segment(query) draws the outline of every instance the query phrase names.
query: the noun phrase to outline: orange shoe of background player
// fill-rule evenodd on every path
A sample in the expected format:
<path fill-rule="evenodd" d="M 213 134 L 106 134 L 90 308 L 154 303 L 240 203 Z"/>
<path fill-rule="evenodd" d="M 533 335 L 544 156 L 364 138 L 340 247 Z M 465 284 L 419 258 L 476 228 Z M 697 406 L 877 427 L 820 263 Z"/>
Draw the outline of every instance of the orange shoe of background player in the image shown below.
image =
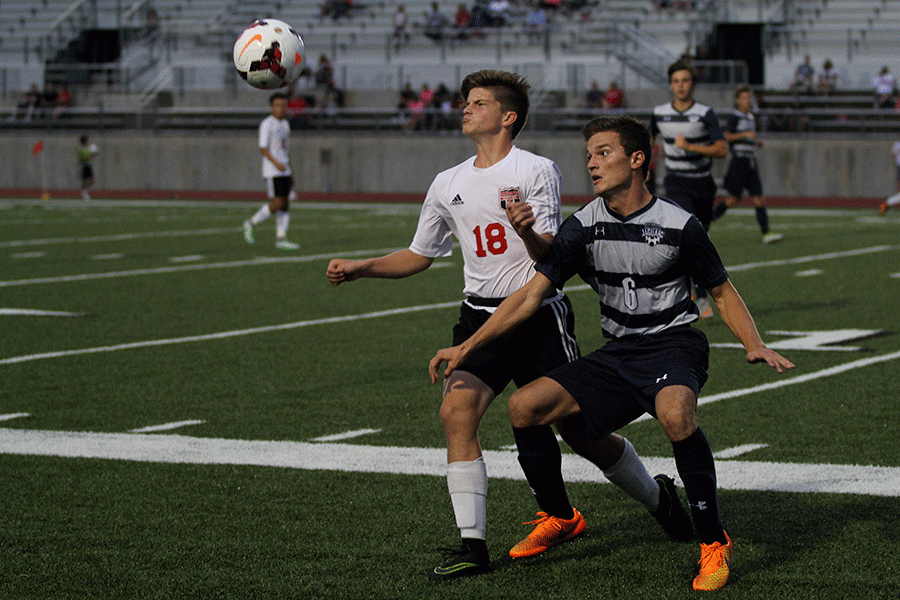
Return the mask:
<path fill-rule="evenodd" d="M 572 539 L 587 530 L 585 520 L 579 511 L 573 508 L 574 515 L 572 519 L 567 520 L 550 516 L 544 512 L 538 512 L 539 520 L 523 523 L 536 525 L 533 531 L 523 540 L 515 545 L 510 551 L 510 557 L 519 558 L 534 556 L 547 550 L 551 547 Z"/>

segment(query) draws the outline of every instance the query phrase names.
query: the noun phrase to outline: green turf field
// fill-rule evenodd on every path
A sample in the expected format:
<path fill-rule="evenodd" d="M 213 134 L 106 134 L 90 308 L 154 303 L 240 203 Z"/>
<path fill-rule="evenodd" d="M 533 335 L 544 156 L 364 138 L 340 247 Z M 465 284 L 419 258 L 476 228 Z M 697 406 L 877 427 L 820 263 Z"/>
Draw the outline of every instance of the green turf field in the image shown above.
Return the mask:
<path fill-rule="evenodd" d="M 457 253 L 407 281 L 362 280 L 333 289 L 323 275 L 329 257 L 376 255 L 408 245 L 417 222 L 417 205 L 294 205 L 290 237 L 303 245 L 298 253 L 276 251 L 272 220 L 258 228 L 256 246 L 244 244 L 239 225 L 257 206 L 243 203 L 58 201 L 0 200 L 0 515 L 0 599 L 235 598 L 442 599 L 644 599 L 697 597 L 690 586 L 699 552 L 696 545 L 670 543 L 643 509 L 576 459 L 566 457 L 570 496 L 589 523 L 585 536 L 536 558 L 513 562 L 505 554 L 529 529 L 536 507 L 517 467 L 502 395 L 487 414 L 481 436 L 491 478 L 488 541 L 496 568 L 486 576 L 436 584 L 424 577 L 457 538 L 443 475 L 443 434 L 438 417 L 440 390 L 428 381 L 427 362 L 448 341 L 462 291 L 461 260 Z M 699 324 L 715 346 L 698 416 L 716 453 L 723 518 L 735 544 L 732 580 L 716 598 L 897 598 L 900 581 L 900 404 L 897 390 L 900 367 L 900 213 L 880 217 L 872 210 L 772 210 L 772 227 L 786 235 L 782 243 L 763 246 L 750 209 L 732 211 L 713 225 L 712 237 L 766 340 L 798 365 L 782 376 L 763 366 L 747 364 L 721 319 Z M 636 421 L 624 431 L 652 470 L 675 474 L 669 445 L 656 422 Z M 574 279 L 570 284 L 583 351 L 600 345 L 594 294 Z"/>

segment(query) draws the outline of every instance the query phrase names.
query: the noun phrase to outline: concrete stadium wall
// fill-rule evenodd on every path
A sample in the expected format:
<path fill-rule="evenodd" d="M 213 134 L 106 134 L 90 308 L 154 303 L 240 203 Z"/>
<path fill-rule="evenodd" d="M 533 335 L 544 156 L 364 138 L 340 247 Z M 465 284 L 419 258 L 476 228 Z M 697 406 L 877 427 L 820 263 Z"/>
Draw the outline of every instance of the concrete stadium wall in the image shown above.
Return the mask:
<path fill-rule="evenodd" d="M 95 163 L 97 197 L 102 197 L 102 190 L 131 191 L 142 196 L 196 195 L 200 191 L 224 198 L 255 197 L 264 189 L 255 134 L 144 134 L 100 133 L 90 135 L 101 151 Z M 291 140 L 291 157 L 297 192 L 394 193 L 424 195 L 436 173 L 457 164 L 474 153 L 470 141 L 458 134 L 430 135 L 388 134 L 368 137 L 295 133 Z M 884 197 L 894 192 L 894 166 L 890 139 L 825 139 L 782 138 L 766 140 L 759 154 L 765 193 L 769 196 L 864 198 Z M 0 134 L 0 190 L 76 190 L 80 184 L 76 158 L 77 136 L 72 134 L 28 134 Z M 549 135 L 523 134 L 517 145 L 554 159 L 563 174 L 563 195 L 589 197 L 591 189 L 585 166 L 585 153 L 580 135 L 574 132 Z M 44 150 L 35 156 L 30 153 L 38 138 L 44 141 Z M 721 179 L 726 161 L 717 161 L 715 175 Z"/>

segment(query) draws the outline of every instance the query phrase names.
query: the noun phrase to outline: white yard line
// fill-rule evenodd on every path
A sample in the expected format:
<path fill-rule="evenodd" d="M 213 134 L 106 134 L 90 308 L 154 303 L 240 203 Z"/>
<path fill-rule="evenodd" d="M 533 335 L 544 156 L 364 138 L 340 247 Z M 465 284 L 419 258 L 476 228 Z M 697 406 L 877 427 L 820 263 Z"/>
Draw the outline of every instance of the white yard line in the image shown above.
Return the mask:
<path fill-rule="evenodd" d="M 231 227 L 225 228 L 155 232 L 140 232 L 110 235 L 37 239 L 4 241 L 0 242 L 0 248 L 71 243 L 88 243 L 131 240 L 167 237 L 181 237 L 197 235 L 205 235 L 229 233 L 238 233 L 240 228 Z"/>
<path fill-rule="evenodd" d="M 164 431 L 168 431 L 183 427 L 203 424 L 206 421 L 200 420 L 186 420 L 184 421 L 173 422 L 129 430 L 132 433 L 152 433 Z"/>
<path fill-rule="evenodd" d="M 381 473 L 446 477 L 446 450 L 442 448 L 423 448 L 201 438 L 178 435 L 97 433 L 0 429 L 0 454 L 122 460 L 152 463 L 221 465 L 250 465 L 281 468 L 369 473 Z M 900 468 L 855 465 L 780 463 L 727 460 L 720 463 L 717 472 L 718 488 L 740 490 L 858 494 L 894 497 L 900 495 Z M 523 476 L 514 451 L 483 451 L 490 478 L 522 480 Z M 567 454 L 563 456 L 562 470 L 566 482 L 608 483 L 606 479 L 595 465 L 578 456 Z M 676 472 L 673 458 L 641 457 L 650 472 Z"/>

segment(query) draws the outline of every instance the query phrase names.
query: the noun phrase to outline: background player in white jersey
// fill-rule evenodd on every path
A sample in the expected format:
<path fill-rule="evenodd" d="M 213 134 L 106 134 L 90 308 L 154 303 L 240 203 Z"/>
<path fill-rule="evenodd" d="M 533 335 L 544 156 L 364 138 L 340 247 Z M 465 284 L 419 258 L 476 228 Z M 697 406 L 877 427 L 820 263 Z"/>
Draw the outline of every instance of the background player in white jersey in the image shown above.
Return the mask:
<path fill-rule="evenodd" d="M 740 85 L 734 89 L 735 110 L 729 117 L 724 130 L 725 138 L 729 145 L 732 155 L 724 177 L 723 186 L 728 194 L 726 200 L 713 208 L 712 220 L 718 219 L 730 208 L 736 206 L 741 200 L 744 189 L 748 191 L 755 208 L 756 219 L 761 232 L 763 243 L 773 243 L 782 239 L 784 235 L 770 231 L 768 212 L 764 202 L 763 191 L 755 151 L 757 146 L 762 146 L 762 142 L 757 137 L 755 114 L 752 113 L 753 93 L 748 85 Z"/>
<path fill-rule="evenodd" d="M 254 244 L 253 226 L 260 224 L 274 214 L 276 225 L 276 238 L 275 247 L 284 250 L 295 250 L 300 246 L 287 240 L 286 236 L 289 224 L 289 211 L 290 199 L 293 182 L 289 161 L 289 148 L 290 126 L 286 117 L 287 97 L 284 93 L 276 92 L 270 96 L 271 114 L 262 121 L 259 127 L 259 149 L 262 156 L 262 176 L 266 180 L 269 202 L 262 205 L 254 215 L 243 223 L 245 241 L 249 244 Z"/>
<path fill-rule="evenodd" d="M 673 98 L 671 102 L 657 106 L 653 110 L 650 122 L 650 131 L 653 136 L 662 136 L 662 147 L 665 159 L 666 173 L 664 180 L 666 197 L 697 217 L 704 228 L 708 229 L 712 219 L 712 211 L 716 195 L 716 185 L 711 172 L 713 158 L 723 158 L 727 156 L 727 145 L 716 115 L 712 108 L 698 102 L 694 98 L 697 76 L 695 69 L 689 62 L 679 60 L 669 66 L 667 72 Z M 698 286 L 695 290 L 696 299 L 702 319 L 712 317 L 713 313 L 705 289 Z"/>
<path fill-rule="evenodd" d="M 502 300 L 527 282 L 534 273 L 533 262 L 547 252 L 560 221 L 560 173 L 553 162 L 512 145 L 528 115 L 528 84 L 519 75 L 486 69 L 467 76 L 460 87 L 465 103 L 461 130 L 476 144 L 477 155 L 437 175 L 428 191 L 411 247 L 382 257 L 364 260 L 333 259 L 325 273 L 334 286 L 360 277 L 401 278 L 426 270 L 437 257 L 450 255 L 455 235 L 464 257 L 465 300 L 452 336 L 458 344 L 478 329 Z M 578 356 L 571 305 L 561 292 L 547 299 L 520 333 L 481 350 L 444 382 L 441 416 L 448 444 L 447 483 L 463 547 L 428 574 L 433 580 L 482 573 L 490 567 L 486 541 L 487 474 L 478 437 L 478 425 L 491 402 L 512 380 L 519 386 Z M 692 529 L 670 478 L 651 479 L 630 442 L 617 435 L 596 436 L 586 430 L 582 419 L 576 418 L 558 425 L 561 434 L 578 452 L 599 466 L 607 477 L 650 510 L 673 539 L 691 538 Z M 560 448 L 549 425 L 516 432 L 521 462 L 540 465 L 544 478 L 534 495 L 543 512 L 533 532 L 509 552 L 513 557 L 532 556 L 582 533 L 586 527 L 583 517 L 569 502 L 562 479 Z"/>
<path fill-rule="evenodd" d="M 711 447 L 696 420 L 697 397 L 707 378 L 709 346 L 704 333 L 690 326 L 698 314 L 690 298 L 689 281 L 692 277 L 709 288 L 725 323 L 746 348 L 749 363 L 765 362 L 780 372 L 793 366 L 788 360 L 765 346 L 743 301 L 729 280 L 727 273 L 704 228 L 696 218 L 673 203 L 651 194 L 644 186 L 651 147 L 648 128 L 630 117 L 600 117 L 589 122 L 583 130 L 588 152 L 588 168 L 597 198 L 568 218 L 560 228 L 547 255 L 536 263 L 536 273 L 529 283 L 508 297 L 479 330 L 459 346 L 438 351 L 429 366 L 432 378 L 437 378 L 442 362 L 448 362 L 444 375 L 450 377 L 472 352 L 517 328 L 577 273 L 599 294 L 603 335 L 611 340 L 593 353 L 559 367 L 514 392 L 508 404 L 514 428 L 529 428 L 580 415 L 600 436 L 616 430 L 646 412 L 657 418 L 671 442 L 677 468 L 684 485 L 701 543 L 701 567 L 693 588 L 707 591 L 724 586 L 730 573 L 732 544 L 719 518 L 715 468 Z M 541 479 L 541 472 L 525 473 L 529 481 Z"/>
<path fill-rule="evenodd" d="M 900 206 L 900 141 L 896 141 L 892 147 L 892 153 L 894 157 L 895 167 L 895 186 L 897 193 L 888 197 L 888 198 L 879 205 L 879 214 L 883 216 L 886 214 L 888 209 L 892 207 Z"/>

